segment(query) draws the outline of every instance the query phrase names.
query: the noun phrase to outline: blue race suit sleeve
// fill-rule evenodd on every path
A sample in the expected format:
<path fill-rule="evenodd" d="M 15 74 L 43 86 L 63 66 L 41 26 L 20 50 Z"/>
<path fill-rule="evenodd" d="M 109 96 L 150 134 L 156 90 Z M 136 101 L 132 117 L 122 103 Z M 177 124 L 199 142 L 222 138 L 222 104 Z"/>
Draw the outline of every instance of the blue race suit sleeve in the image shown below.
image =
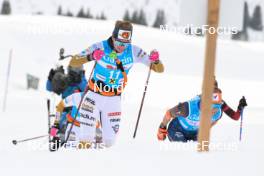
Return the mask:
<path fill-rule="evenodd" d="M 86 85 L 87 87 L 87 81 L 85 77 L 85 75 L 83 75 L 82 78 L 81 83 L 80 81 L 79 87 L 83 93 L 84 90 L 85 92 Z"/>
<path fill-rule="evenodd" d="M 47 80 L 46 85 L 46 90 L 48 91 L 52 91 L 52 84 L 50 80 Z"/>

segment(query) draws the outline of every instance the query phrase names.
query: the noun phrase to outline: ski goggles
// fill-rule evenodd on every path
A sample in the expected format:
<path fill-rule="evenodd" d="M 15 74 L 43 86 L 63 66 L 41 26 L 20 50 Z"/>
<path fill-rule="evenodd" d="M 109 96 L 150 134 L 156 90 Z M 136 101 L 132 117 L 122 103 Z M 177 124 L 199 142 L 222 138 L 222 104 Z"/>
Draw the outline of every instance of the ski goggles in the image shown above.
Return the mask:
<path fill-rule="evenodd" d="M 131 40 L 131 38 L 132 32 L 128 30 L 119 30 L 118 33 L 117 39 L 122 40 L 124 40 L 130 42 Z"/>
<path fill-rule="evenodd" d="M 117 40 L 127 42 L 129 42 L 127 43 L 131 42 L 132 32 L 133 31 L 129 30 L 116 29 L 113 33 L 114 38 Z"/>
<path fill-rule="evenodd" d="M 115 40 L 114 43 L 114 45 L 119 47 L 123 47 L 127 48 L 130 43 L 120 42 L 122 41 Z"/>

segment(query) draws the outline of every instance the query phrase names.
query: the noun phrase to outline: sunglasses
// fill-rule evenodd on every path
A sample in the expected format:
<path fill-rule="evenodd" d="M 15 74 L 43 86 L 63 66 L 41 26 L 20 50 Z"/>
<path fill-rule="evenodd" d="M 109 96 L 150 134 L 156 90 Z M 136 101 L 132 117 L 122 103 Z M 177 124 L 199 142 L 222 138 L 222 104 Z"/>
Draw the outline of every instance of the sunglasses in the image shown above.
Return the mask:
<path fill-rule="evenodd" d="M 114 43 L 115 46 L 118 46 L 127 48 L 130 43 L 120 42 L 122 41 L 115 40 Z"/>

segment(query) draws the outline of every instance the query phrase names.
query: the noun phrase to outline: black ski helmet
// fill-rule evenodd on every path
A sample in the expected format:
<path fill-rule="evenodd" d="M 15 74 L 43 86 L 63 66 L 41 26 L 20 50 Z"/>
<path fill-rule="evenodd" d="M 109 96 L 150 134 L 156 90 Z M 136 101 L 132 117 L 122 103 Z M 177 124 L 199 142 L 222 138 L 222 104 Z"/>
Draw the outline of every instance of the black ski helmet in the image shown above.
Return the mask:
<path fill-rule="evenodd" d="M 114 39 L 124 42 L 131 42 L 131 40 L 133 29 L 132 23 L 131 23 L 127 21 L 123 21 L 117 20 L 119 21 L 116 21 L 114 30 L 113 31 L 112 35 Z"/>
<path fill-rule="evenodd" d="M 53 92 L 54 92 L 59 95 L 68 87 L 69 83 L 67 75 L 63 74 L 65 73 L 58 72 L 56 74 L 55 72 L 55 76 L 54 74 L 51 84 L 52 82 L 52 88 Z"/>

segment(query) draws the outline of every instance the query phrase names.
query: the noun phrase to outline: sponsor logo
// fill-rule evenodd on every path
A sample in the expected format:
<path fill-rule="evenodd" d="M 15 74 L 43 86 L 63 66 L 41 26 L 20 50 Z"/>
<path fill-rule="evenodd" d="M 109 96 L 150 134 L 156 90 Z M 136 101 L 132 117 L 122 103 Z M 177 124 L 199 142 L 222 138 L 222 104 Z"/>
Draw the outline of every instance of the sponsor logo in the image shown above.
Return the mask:
<path fill-rule="evenodd" d="M 93 127 L 95 125 L 93 124 L 92 124 L 84 122 L 80 122 L 81 126 L 82 125 Z"/>
<path fill-rule="evenodd" d="M 95 121 L 95 118 L 86 114 L 82 114 L 82 112 L 80 116 L 83 118 L 88 119 L 92 121 Z"/>
<path fill-rule="evenodd" d="M 126 58 L 121 59 L 122 64 L 125 65 L 133 62 L 133 59 L 130 57 L 124 57 Z"/>
<path fill-rule="evenodd" d="M 119 129 L 119 125 L 115 125 L 113 126 L 112 127 L 113 131 L 116 133 L 118 133 Z"/>
<path fill-rule="evenodd" d="M 109 80 L 110 85 L 111 84 L 115 84 L 116 82 L 116 80 L 112 78 L 112 79 Z"/>
<path fill-rule="evenodd" d="M 95 101 L 87 97 L 86 97 L 85 101 L 89 102 L 90 104 L 95 105 Z"/>
<path fill-rule="evenodd" d="M 141 49 L 137 55 L 137 57 L 142 59 L 143 58 L 148 54 Z"/>
<path fill-rule="evenodd" d="M 96 78 L 102 81 L 105 81 L 106 79 L 107 78 L 99 74 L 96 74 Z"/>
<path fill-rule="evenodd" d="M 115 70 L 116 68 L 115 67 L 111 65 L 107 65 L 106 68 L 109 69 Z"/>
<path fill-rule="evenodd" d="M 118 119 L 110 119 L 111 124 L 112 123 L 116 122 L 120 122 L 120 121 L 119 117 Z"/>
<path fill-rule="evenodd" d="M 121 112 L 112 112 L 108 113 L 108 115 L 109 117 L 114 116 L 120 116 L 121 114 Z"/>
<path fill-rule="evenodd" d="M 94 108 L 93 107 L 86 104 L 83 104 L 81 108 L 83 110 L 93 113 Z"/>

